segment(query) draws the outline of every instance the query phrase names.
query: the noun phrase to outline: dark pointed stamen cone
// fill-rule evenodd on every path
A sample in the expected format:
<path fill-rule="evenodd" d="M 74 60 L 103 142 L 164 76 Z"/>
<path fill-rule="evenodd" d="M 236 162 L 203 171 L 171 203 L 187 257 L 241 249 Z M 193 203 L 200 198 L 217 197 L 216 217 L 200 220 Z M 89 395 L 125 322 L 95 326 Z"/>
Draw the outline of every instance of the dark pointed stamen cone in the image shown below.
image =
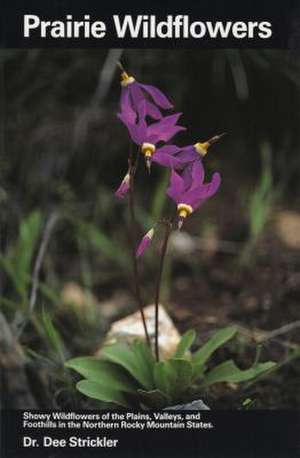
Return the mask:
<path fill-rule="evenodd" d="M 151 164 L 152 162 L 150 157 L 146 157 L 145 160 L 146 165 L 149 175 L 151 172 Z"/>
<path fill-rule="evenodd" d="M 182 230 L 181 229 L 183 225 L 184 219 L 183 217 L 179 217 L 178 220 L 178 230 Z"/>
<path fill-rule="evenodd" d="M 217 135 L 214 136 L 208 140 L 207 141 L 207 142 L 209 145 L 210 146 L 217 142 L 225 135 L 226 135 L 225 131 L 224 133 Z"/>

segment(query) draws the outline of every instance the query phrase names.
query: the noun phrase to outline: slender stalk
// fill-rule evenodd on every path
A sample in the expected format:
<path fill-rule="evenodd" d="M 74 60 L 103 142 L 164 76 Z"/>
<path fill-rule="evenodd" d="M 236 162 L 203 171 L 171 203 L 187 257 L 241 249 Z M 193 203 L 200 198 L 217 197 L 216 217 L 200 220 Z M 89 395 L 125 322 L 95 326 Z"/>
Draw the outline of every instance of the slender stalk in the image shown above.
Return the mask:
<path fill-rule="evenodd" d="M 129 183 L 130 187 L 129 192 L 129 213 L 130 219 L 129 226 L 131 243 L 131 247 L 133 268 L 134 289 L 135 289 L 136 300 L 137 300 L 142 321 L 145 335 L 147 343 L 151 349 L 151 344 L 150 337 L 148 331 L 144 312 L 143 307 L 143 303 L 141 295 L 138 265 L 135 253 L 136 243 L 136 230 L 135 207 L 134 182 L 134 177 L 136 170 L 138 159 L 138 157 L 134 163 L 132 143 L 130 148 L 129 163 L 129 175 L 130 179 Z"/>
<path fill-rule="evenodd" d="M 155 356 L 157 361 L 159 361 L 159 304 L 161 285 L 164 266 L 165 259 L 168 245 L 169 238 L 172 230 L 172 222 L 166 222 L 166 228 L 162 246 L 160 257 L 159 269 L 158 274 L 156 285 L 155 298 Z"/>

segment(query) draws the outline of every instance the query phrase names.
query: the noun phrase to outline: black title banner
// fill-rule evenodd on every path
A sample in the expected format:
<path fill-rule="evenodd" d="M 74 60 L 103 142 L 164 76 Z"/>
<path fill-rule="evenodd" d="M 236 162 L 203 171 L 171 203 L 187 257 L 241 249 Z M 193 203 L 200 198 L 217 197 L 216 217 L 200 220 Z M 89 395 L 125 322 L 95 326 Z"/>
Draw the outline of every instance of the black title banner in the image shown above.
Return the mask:
<path fill-rule="evenodd" d="M 1 0 L 4 2 L 1 13 L 1 47 L 6 48 L 67 47 L 86 47 L 155 48 L 171 48 L 175 47 L 188 48 L 194 47 L 205 48 L 229 47 L 244 48 L 299 48 L 300 8 L 294 0 L 278 2 L 263 1 L 259 2 L 225 2 L 221 4 L 215 0 L 175 2 L 151 2 L 148 7 L 146 2 L 135 7 L 124 1 L 118 5 L 114 2 L 99 2 L 95 0 L 89 0 L 81 4 L 65 0 L 57 0 L 47 4 L 36 0 L 28 0 L 22 3 L 15 0 Z"/>
<path fill-rule="evenodd" d="M 300 444 L 298 434 L 300 423 L 297 411 L 174 411 L 148 412 L 106 411 L 45 411 L 31 410 L 19 411 L 7 410 L 2 412 L 1 424 L 2 446 L 2 458 L 60 457 L 69 456 L 75 458 L 84 456 L 131 457 L 184 457 L 245 458 L 295 458 Z"/>

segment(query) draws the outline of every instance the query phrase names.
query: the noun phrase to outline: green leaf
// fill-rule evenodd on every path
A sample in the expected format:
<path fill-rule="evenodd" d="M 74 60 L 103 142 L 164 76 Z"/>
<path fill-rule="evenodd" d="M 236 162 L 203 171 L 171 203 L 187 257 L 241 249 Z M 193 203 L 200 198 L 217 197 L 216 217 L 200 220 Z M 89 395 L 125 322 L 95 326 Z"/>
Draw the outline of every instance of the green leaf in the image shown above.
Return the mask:
<path fill-rule="evenodd" d="M 40 292 L 44 295 L 43 296 L 56 305 L 59 304 L 61 299 L 60 298 L 59 294 L 53 289 L 44 283 L 40 282 L 39 287 Z"/>
<path fill-rule="evenodd" d="M 150 390 L 154 388 L 152 370 L 150 370 L 152 357 L 148 354 L 151 352 L 147 350 L 146 344 L 137 341 L 130 347 L 123 343 L 118 343 L 104 348 L 102 352 L 103 357 L 110 361 L 119 365 L 126 369 L 146 390 Z"/>
<path fill-rule="evenodd" d="M 108 258 L 114 261 L 119 265 L 127 269 L 128 267 L 128 257 L 124 249 L 113 241 L 105 234 L 96 227 L 94 225 L 81 222 L 77 222 L 77 227 L 79 230 L 79 236 L 84 237 L 86 242 L 91 246 L 98 249 Z"/>
<path fill-rule="evenodd" d="M 213 369 L 206 375 L 201 387 L 204 388 L 216 383 L 224 382 L 228 382 L 237 383 L 244 382 L 253 379 L 277 365 L 273 362 L 260 363 L 254 364 L 251 368 L 244 370 L 240 370 L 236 365 L 233 360 L 229 360 L 225 362 L 220 364 Z"/>
<path fill-rule="evenodd" d="M 42 319 L 44 327 L 44 329 L 47 338 L 54 351 L 59 355 L 62 362 L 64 365 L 65 360 L 65 356 L 64 345 L 60 336 L 58 332 L 55 328 L 48 313 L 44 310 L 43 309 L 42 315 Z"/>
<path fill-rule="evenodd" d="M 193 378 L 196 378 L 203 373 L 203 367 L 208 360 L 215 351 L 221 346 L 228 341 L 235 335 L 237 331 L 236 327 L 232 326 L 228 327 L 222 329 L 218 331 L 194 354 L 192 361 L 193 367 Z"/>
<path fill-rule="evenodd" d="M 19 279 L 17 272 L 14 265 L 13 266 L 12 260 L 0 254 L 0 265 L 6 273 L 14 285 L 16 289 L 17 292 L 21 298 L 23 302 L 27 302 L 27 289 L 24 284 L 24 282 Z"/>
<path fill-rule="evenodd" d="M 159 390 L 158 389 L 147 391 L 139 389 L 138 392 L 142 399 L 142 403 L 149 407 L 150 408 L 159 410 L 160 409 L 165 407 L 169 404 L 170 400 L 166 395 Z"/>
<path fill-rule="evenodd" d="M 183 357 L 188 350 L 189 350 L 193 343 L 196 337 L 196 334 L 194 330 L 189 330 L 182 336 L 180 341 L 177 347 L 177 349 L 174 355 L 175 358 L 179 358 Z"/>
<path fill-rule="evenodd" d="M 20 227 L 20 232 L 18 241 L 17 245 L 15 249 L 14 262 L 16 271 L 18 276 L 21 281 L 26 282 L 26 274 L 29 274 L 31 270 L 31 263 L 32 259 L 38 240 L 40 236 L 42 225 L 42 216 L 40 212 L 34 211 L 23 221 Z"/>
<path fill-rule="evenodd" d="M 77 383 L 76 387 L 80 392 L 89 397 L 95 399 L 106 402 L 117 404 L 124 407 L 130 407 L 123 393 L 109 386 L 105 386 L 101 385 L 96 382 L 88 380 L 83 380 Z"/>
<path fill-rule="evenodd" d="M 116 365 L 107 361 L 100 360 L 94 357 L 77 357 L 66 362 L 65 366 L 76 371 L 91 381 L 96 382 L 102 386 L 107 386 L 119 391 L 132 393 L 136 393 L 136 386 L 132 379 L 125 373 L 123 369 Z"/>
<path fill-rule="evenodd" d="M 153 388 L 154 385 L 153 372 L 155 361 L 153 355 L 148 345 L 142 341 L 136 340 L 131 344 L 131 348 L 135 356 L 138 365 L 145 375 L 145 376 Z"/>
<path fill-rule="evenodd" d="M 154 379 L 156 387 L 165 394 L 172 399 L 176 399 L 181 392 L 185 391 L 191 382 L 192 374 L 192 366 L 190 362 L 184 359 L 173 359 L 173 358 L 166 361 L 156 362 L 154 369 Z"/>

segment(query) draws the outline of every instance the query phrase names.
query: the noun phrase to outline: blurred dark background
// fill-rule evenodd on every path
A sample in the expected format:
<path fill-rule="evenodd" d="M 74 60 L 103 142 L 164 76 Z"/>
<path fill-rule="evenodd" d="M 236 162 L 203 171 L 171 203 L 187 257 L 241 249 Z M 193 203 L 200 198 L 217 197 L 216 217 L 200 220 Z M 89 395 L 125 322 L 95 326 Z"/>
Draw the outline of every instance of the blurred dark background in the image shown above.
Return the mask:
<path fill-rule="evenodd" d="M 163 286 L 163 302 L 181 332 L 192 326 L 199 332 L 199 345 L 213 329 L 233 322 L 238 324 L 244 337 L 239 350 L 241 365 L 252 359 L 254 342 L 263 342 L 267 357 L 283 362 L 284 368 L 274 375 L 271 383 L 261 382 L 253 396 L 259 407 L 294 407 L 298 401 L 296 386 L 299 370 L 290 355 L 299 344 L 300 242 L 299 182 L 300 174 L 299 148 L 300 144 L 300 58 L 295 52 L 275 50 L 71 50 L 2 50 L 1 55 L 2 116 L 0 173 L 1 275 L 0 291 L 6 330 L 17 338 L 18 351 L 24 359 L 26 381 L 38 378 L 43 394 L 33 394 L 35 404 L 63 406 L 70 404 L 70 384 L 62 370 L 59 378 L 49 367 L 56 367 L 58 353 L 62 358 L 94 351 L 101 341 L 112 320 L 135 310 L 132 288 L 128 239 L 126 202 L 117 202 L 113 194 L 126 172 L 129 145 L 127 133 L 116 117 L 120 94 L 118 60 L 141 82 L 155 85 L 165 92 L 182 114 L 181 123 L 189 129 L 174 140 L 177 145 L 193 144 L 225 131 L 227 135 L 211 149 L 205 159 L 208 177 L 215 169 L 222 174 L 222 186 L 217 195 L 187 220 L 183 233 L 175 233 L 171 241 Z M 166 199 L 167 171 L 154 166 L 150 178 L 141 163 L 137 178 L 137 214 L 140 236 L 169 211 L 171 203 Z M 159 238 L 141 263 L 144 303 L 152 303 L 158 251 L 160 246 Z M 4 404 L 18 405 L 15 394 L 9 392 Z M 34 286 L 34 270 L 38 270 L 39 284 Z M 224 393 L 213 393 L 213 399 L 218 400 Z"/>

